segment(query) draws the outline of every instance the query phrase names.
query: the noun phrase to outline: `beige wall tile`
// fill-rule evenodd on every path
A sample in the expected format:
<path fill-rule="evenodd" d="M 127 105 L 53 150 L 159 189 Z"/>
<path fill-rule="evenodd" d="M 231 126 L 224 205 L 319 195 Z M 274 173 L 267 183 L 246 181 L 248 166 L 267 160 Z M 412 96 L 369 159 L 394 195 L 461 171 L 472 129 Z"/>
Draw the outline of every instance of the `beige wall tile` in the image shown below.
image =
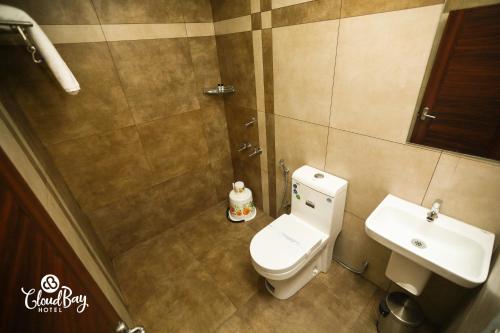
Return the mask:
<path fill-rule="evenodd" d="M 194 111 L 157 120 L 139 125 L 138 129 L 146 156 L 151 165 L 155 178 L 154 182 L 158 183 L 186 173 L 186 172 L 208 164 L 208 149 L 204 134 L 200 111 Z"/>
<path fill-rule="evenodd" d="M 171 24 L 107 24 L 102 26 L 106 40 L 111 41 L 139 40 L 146 39 L 171 38 L 187 37 L 185 24 L 181 23 L 173 23 Z"/>
<path fill-rule="evenodd" d="M 284 159 L 287 166 L 290 170 L 290 175 L 299 167 L 306 164 L 319 169 L 324 169 L 327 145 L 328 127 L 322 126 L 275 115 L 275 138 L 276 160 Z M 276 174 L 281 175 L 278 164 L 276 166 Z"/>
<path fill-rule="evenodd" d="M 252 14 L 260 12 L 261 8 L 260 4 L 260 0 L 250 0 L 251 12 Z"/>
<path fill-rule="evenodd" d="M 183 10 L 183 1 L 173 0 L 155 0 L 133 1 L 111 0 L 92 0 L 99 18 L 102 24 L 119 23 L 184 23 Z"/>
<path fill-rule="evenodd" d="M 151 170 L 145 158 L 138 134 L 135 127 L 128 127 L 101 135 L 97 135 L 48 146 L 49 151 L 55 163 L 81 207 L 86 210 L 104 206 L 125 196 L 130 195 L 150 186 L 151 182 Z"/>
<path fill-rule="evenodd" d="M 349 181 L 346 210 L 361 218 L 366 218 L 384 198 L 388 193 L 417 204 L 421 204 L 441 152 L 391 142 L 339 130 L 330 129 L 326 167 L 326 171 L 343 178 Z"/>
<path fill-rule="evenodd" d="M 267 29 L 272 27 L 272 22 L 271 11 L 266 11 L 261 13 L 261 23 L 262 29 Z"/>
<path fill-rule="evenodd" d="M 258 120 L 259 143 L 259 144 L 262 148 L 266 148 L 267 146 L 266 122 L 265 118 L 265 114 L 266 113 L 258 111 L 260 112 L 257 112 L 258 116 L 257 120 Z M 263 164 L 262 168 L 268 169 L 267 168 L 267 161 L 266 159 L 266 164 Z"/>
<path fill-rule="evenodd" d="M 109 44 L 123 87 L 136 122 L 140 123 L 172 115 L 199 109 L 199 101 L 193 93 L 196 89 L 195 81 L 188 40 L 187 38 L 161 39 L 113 42 Z"/>
<path fill-rule="evenodd" d="M 105 41 L 104 35 L 100 25 L 96 24 L 97 25 L 42 25 L 41 27 L 53 44 L 70 43 L 77 43 L 100 42 Z"/>
<path fill-rule="evenodd" d="M 3 0 L 2 4 L 10 5 L 21 9 L 27 12 L 39 24 L 54 24 L 58 25 L 75 24 L 99 24 L 98 19 L 93 7 L 91 0 L 73 1 L 34 0 Z"/>
<path fill-rule="evenodd" d="M 413 115 L 422 80 L 433 41 L 441 11 L 443 5 L 436 5 L 427 7 L 342 19 L 340 24 L 338 52 L 335 70 L 335 83 L 333 91 L 331 126 L 337 128 L 364 134 L 397 142 L 405 143 Z"/>
<path fill-rule="evenodd" d="M 390 284 L 390 280 L 385 275 L 385 271 L 390 255 L 391 251 L 368 237 L 365 231 L 365 221 L 346 211 L 344 215 L 342 230 L 335 244 L 334 255 L 345 263 L 355 268 L 361 268 L 364 261 L 368 261 L 368 266 L 363 276 L 384 290 L 388 288 Z"/>
<path fill-rule="evenodd" d="M 343 0 L 342 5 L 342 17 L 348 17 L 364 15 L 385 12 L 427 6 L 444 3 L 444 0 L 373 0 L 369 1 L 347 0 Z"/>
<path fill-rule="evenodd" d="M 445 10 L 446 12 L 454 10 L 458 10 L 467 8 L 471 8 L 490 5 L 499 4 L 500 2 L 499 0 L 450 0 L 446 2 L 445 6 Z"/>
<path fill-rule="evenodd" d="M 252 30 L 251 18 L 250 14 L 245 16 L 239 17 L 222 21 L 218 21 L 214 23 L 215 33 L 217 35 L 231 34 L 234 33 L 248 31 Z"/>
<path fill-rule="evenodd" d="M 214 22 L 242 16 L 251 14 L 251 0 L 211 0 L 213 15 Z"/>
<path fill-rule="evenodd" d="M 72 96 L 64 92 L 55 80 L 50 77 L 44 66 L 33 66 L 30 56 L 26 57 L 25 47 L 5 47 L 0 50 L 0 57 L 4 60 L 0 64 L 1 79 L 5 91 L 11 90 L 12 97 L 27 118 L 41 141 L 46 144 L 53 144 L 67 140 L 105 132 L 117 128 L 125 127 L 133 124 L 133 119 L 129 109 L 107 45 L 102 43 L 68 44 L 57 45 L 58 50 L 79 81 L 82 89 L 78 95 Z"/>
<path fill-rule="evenodd" d="M 441 210 L 442 213 L 456 218 L 462 220 L 466 223 L 474 225 L 494 233 L 500 236 L 500 164 L 493 162 L 485 162 L 464 157 L 454 156 L 443 152 L 424 200 L 423 205 L 429 208 L 435 199 L 443 199 L 443 204 Z"/>
<path fill-rule="evenodd" d="M 262 208 L 265 213 L 268 214 L 270 213 L 269 200 L 269 190 L 268 185 L 269 187 L 268 178 L 268 174 L 267 170 L 263 169 L 261 169 L 261 174 L 262 192 L 262 196 L 263 206 Z"/>
<path fill-rule="evenodd" d="M 312 0 L 272 0 L 272 7 L 273 9 L 282 7 L 294 5 L 310 1 L 314 1 Z"/>
<path fill-rule="evenodd" d="M 264 112 L 265 110 L 264 82 L 263 62 L 262 43 L 262 31 L 258 30 L 259 31 L 252 31 L 253 50 L 254 56 L 255 79 L 256 91 L 256 96 L 257 110 Z"/>
<path fill-rule="evenodd" d="M 186 29 L 188 38 L 189 37 L 215 36 L 215 32 L 213 23 L 186 23 Z"/>
<path fill-rule="evenodd" d="M 339 22 L 336 20 L 278 28 L 273 29 L 273 39 L 274 113 L 327 126 L 329 121 L 334 69 L 337 37 L 337 30 Z"/>

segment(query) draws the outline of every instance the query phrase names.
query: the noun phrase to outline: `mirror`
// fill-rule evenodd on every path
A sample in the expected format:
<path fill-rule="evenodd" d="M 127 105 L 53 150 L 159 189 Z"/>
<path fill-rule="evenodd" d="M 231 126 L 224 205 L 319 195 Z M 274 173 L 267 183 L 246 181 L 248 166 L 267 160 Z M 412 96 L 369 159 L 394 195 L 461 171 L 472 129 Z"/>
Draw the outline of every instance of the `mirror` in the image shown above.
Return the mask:
<path fill-rule="evenodd" d="M 447 3 L 444 14 L 447 20 L 443 20 L 443 26 L 438 31 L 433 53 L 429 62 L 433 65 L 428 67 L 427 82 L 421 93 L 420 106 L 416 112 L 412 129 L 409 136 L 409 142 L 437 148 L 496 160 L 500 160 L 500 4 L 462 9 L 454 8 Z"/>

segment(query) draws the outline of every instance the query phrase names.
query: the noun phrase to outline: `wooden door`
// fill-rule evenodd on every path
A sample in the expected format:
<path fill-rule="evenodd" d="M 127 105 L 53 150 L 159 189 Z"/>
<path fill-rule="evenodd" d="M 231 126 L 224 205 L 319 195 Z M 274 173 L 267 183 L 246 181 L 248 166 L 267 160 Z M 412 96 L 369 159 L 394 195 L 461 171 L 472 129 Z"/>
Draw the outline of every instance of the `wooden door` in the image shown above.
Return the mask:
<path fill-rule="evenodd" d="M 0 148 L 0 332 L 10 333 L 33 332 L 51 333 L 74 332 L 99 333 L 115 332 L 119 317 L 40 203 L 2 150 Z M 60 291 L 65 296 L 70 294 L 69 288 L 73 297 L 80 295 L 80 298 L 74 298 L 76 302 L 65 308 L 71 298 L 62 297 L 67 303 L 62 302 L 60 306 L 35 304 L 36 295 L 40 290 L 42 298 L 56 299 Z M 56 291 L 49 293 L 43 290 L 41 284 L 42 278 L 49 274 L 54 276 L 60 281 Z M 50 275 L 45 281 L 45 289 L 50 291 L 57 286 L 56 279 Z M 28 304 L 31 309 L 26 308 L 26 297 L 21 288 L 28 293 L 34 289 L 34 294 L 28 298 Z"/>
<path fill-rule="evenodd" d="M 500 160 L 500 5 L 452 11 L 449 16 L 421 106 L 421 113 L 416 122 L 410 142 Z M 428 107 L 428 117 L 420 118 L 424 109 Z"/>

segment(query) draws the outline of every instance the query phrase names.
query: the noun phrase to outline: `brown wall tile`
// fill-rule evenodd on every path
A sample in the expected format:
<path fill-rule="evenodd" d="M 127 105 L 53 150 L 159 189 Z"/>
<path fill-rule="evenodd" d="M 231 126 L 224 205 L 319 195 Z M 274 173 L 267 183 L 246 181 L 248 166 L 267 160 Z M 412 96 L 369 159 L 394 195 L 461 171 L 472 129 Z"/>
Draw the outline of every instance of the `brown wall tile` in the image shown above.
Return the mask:
<path fill-rule="evenodd" d="M 212 178 L 211 172 L 207 172 L 207 168 L 201 168 L 192 171 L 163 183 L 160 185 L 163 192 L 168 219 L 174 225 L 181 223 L 191 217 L 202 212 L 217 202 L 217 199 Z"/>
<path fill-rule="evenodd" d="M 272 29 L 264 29 L 262 32 L 263 66 L 264 78 L 264 86 L 265 108 L 265 113 L 274 113 L 274 88 L 273 65 L 273 56 L 272 33 Z"/>
<path fill-rule="evenodd" d="M 9 59 L 0 65 L 1 72 L 5 74 L 0 81 L 4 81 L 5 89 L 11 89 L 13 96 L 29 120 L 41 140 L 46 144 L 52 144 L 71 139 L 105 132 L 113 129 L 125 127 L 133 124 L 133 119 L 130 112 L 108 49 L 105 43 L 87 43 L 83 44 L 61 44 L 56 47 L 80 83 L 81 90 L 78 95 L 72 96 L 64 92 L 43 66 L 34 66 L 23 48 L 5 47 L 0 53 L 3 59 Z"/>
<path fill-rule="evenodd" d="M 271 10 L 272 6 L 272 0 L 260 0 L 260 7 L 261 11 L 266 11 Z"/>
<path fill-rule="evenodd" d="M 211 160 L 210 165 L 217 198 L 217 201 L 227 201 L 228 195 L 232 188 L 232 183 L 235 181 L 231 157 L 232 156 L 228 155 L 220 159 Z"/>
<path fill-rule="evenodd" d="M 259 140 L 258 131 L 258 127 L 256 126 L 245 127 L 244 124 L 249 121 L 253 117 L 257 118 L 257 111 L 253 109 L 238 106 L 227 103 L 226 106 L 226 118 L 228 122 L 228 126 L 230 142 L 230 147 L 233 158 L 236 156 L 242 156 L 249 153 L 248 151 L 240 152 L 237 151 L 241 143 L 250 143 L 254 146 L 258 144 Z"/>
<path fill-rule="evenodd" d="M 16 7 L 25 11 L 39 24 L 56 24 L 60 25 L 83 24 L 99 24 L 97 17 L 92 4 L 91 0 L 62 1 L 46 0 L 3 0 L 2 3 Z"/>
<path fill-rule="evenodd" d="M 184 22 L 183 11 L 182 5 L 183 1 L 175 0 L 144 0 L 140 1 L 126 0 L 93 0 L 96 11 L 102 24 L 133 23 L 165 23 Z"/>
<path fill-rule="evenodd" d="M 221 80 L 220 76 L 218 55 L 217 51 L 216 40 L 214 36 L 207 37 L 201 37 L 189 38 L 189 46 L 194 70 L 196 89 L 196 91 L 192 92 L 198 99 L 201 107 L 216 107 L 223 108 L 223 99 L 219 96 L 207 95 L 203 93 L 203 89 L 216 86 Z"/>
<path fill-rule="evenodd" d="M 196 88 L 188 41 L 185 37 L 180 39 L 164 39 L 110 42 L 111 50 L 128 100 L 136 121 L 139 123 L 194 110 L 199 108 L 199 101 L 193 93 Z"/>
<path fill-rule="evenodd" d="M 146 156 L 151 165 L 154 176 L 154 182 L 157 183 L 167 180 L 185 173 L 189 171 L 208 164 L 208 149 L 203 130 L 200 110 L 145 123 L 137 127 L 143 144 Z"/>
<path fill-rule="evenodd" d="M 253 30 L 259 30 L 262 28 L 261 19 L 261 15 L 260 13 L 256 13 L 251 15 L 252 29 Z"/>
<path fill-rule="evenodd" d="M 204 132 L 208 148 L 210 162 L 211 161 L 223 159 L 231 156 L 229 141 L 228 130 L 226 119 L 225 110 L 223 106 L 222 108 L 216 107 L 209 107 L 202 109 L 201 114 Z"/>
<path fill-rule="evenodd" d="M 216 36 L 219 58 L 219 62 L 222 81 L 224 84 L 235 85 L 236 92 L 225 97 L 225 101 L 231 104 L 253 109 L 256 109 L 256 99 L 255 74 L 253 56 L 253 52 L 252 31 L 247 32 L 237 33 L 232 34 Z"/>
<path fill-rule="evenodd" d="M 181 0 L 180 3 L 182 4 L 184 16 L 184 22 L 212 22 L 212 10 L 210 0 Z"/>
<path fill-rule="evenodd" d="M 87 213 L 92 222 L 93 226 L 106 249 L 110 257 L 114 257 L 124 252 L 139 243 L 153 237 L 171 226 L 171 222 L 167 219 L 166 207 L 160 187 L 156 186 L 140 193 L 127 197 L 95 210 L 92 210 Z"/>
<path fill-rule="evenodd" d="M 444 3 L 444 0 L 371 0 L 367 1 L 351 0 L 342 0 L 342 10 L 341 17 L 348 17 L 364 15 L 385 12 L 406 9 L 419 7 Z"/>
<path fill-rule="evenodd" d="M 250 14 L 250 0 L 211 0 L 214 21 L 219 21 L 228 19 L 242 16 Z"/>
<path fill-rule="evenodd" d="M 257 110 L 246 108 L 226 103 L 226 116 L 229 128 L 229 138 L 233 165 L 235 180 L 241 180 L 245 182 L 247 187 L 249 187 L 253 192 L 255 203 L 262 207 L 261 187 L 260 168 L 260 156 L 248 157 L 253 148 L 244 150 L 240 152 L 237 150 L 242 143 L 251 143 L 254 148 L 259 145 L 258 126 L 245 127 L 244 123 L 249 121 L 253 117 L 257 118 Z"/>
<path fill-rule="evenodd" d="M 340 17 L 341 0 L 317 0 L 280 8 L 272 10 L 272 23 L 273 27 L 277 27 L 314 22 L 328 20 L 336 19 Z"/>
<path fill-rule="evenodd" d="M 48 146 L 48 150 L 69 187 L 82 208 L 86 210 L 101 207 L 119 199 L 126 195 L 130 195 L 150 186 L 151 182 L 151 171 L 144 155 L 137 131 L 134 127 L 128 127 L 101 135 L 97 135 L 63 142 L 58 144 Z"/>

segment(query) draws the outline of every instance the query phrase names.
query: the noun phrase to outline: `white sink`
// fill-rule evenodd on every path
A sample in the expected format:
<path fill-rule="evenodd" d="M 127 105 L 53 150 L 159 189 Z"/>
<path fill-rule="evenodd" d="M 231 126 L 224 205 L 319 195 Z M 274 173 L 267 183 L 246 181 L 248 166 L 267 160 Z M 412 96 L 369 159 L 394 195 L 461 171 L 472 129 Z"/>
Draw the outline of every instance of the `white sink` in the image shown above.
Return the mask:
<path fill-rule="evenodd" d="M 438 218 L 431 222 L 426 221 L 426 216 L 429 209 L 409 202 L 389 194 L 370 215 L 366 221 L 365 230 L 370 237 L 393 251 L 386 273 L 392 280 L 416 295 L 420 294 L 431 272 L 438 274 L 450 280 L 463 287 L 472 288 L 486 281 L 488 275 L 494 242 L 494 234 L 439 213 Z M 425 276 L 426 270 L 430 273 Z"/>

